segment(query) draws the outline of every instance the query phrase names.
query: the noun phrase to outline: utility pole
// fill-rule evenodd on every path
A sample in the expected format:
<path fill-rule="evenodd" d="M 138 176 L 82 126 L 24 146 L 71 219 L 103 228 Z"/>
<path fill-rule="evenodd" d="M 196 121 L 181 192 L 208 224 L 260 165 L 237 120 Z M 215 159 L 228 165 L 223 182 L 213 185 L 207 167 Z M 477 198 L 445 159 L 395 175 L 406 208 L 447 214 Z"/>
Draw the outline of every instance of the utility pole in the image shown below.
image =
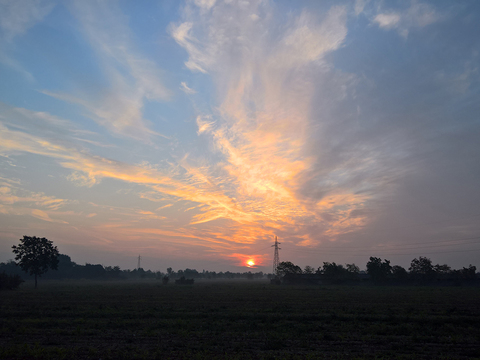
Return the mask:
<path fill-rule="evenodd" d="M 138 259 L 137 269 L 138 271 L 141 267 L 141 257 L 139 254 Z"/>
<path fill-rule="evenodd" d="M 277 240 L 277 236 L 275 236 L 275 244 L 271 246 L 274 247 L 274 251 L 273 268 L 273 272 L 276 276 L 277 274 L 277 269 L 279 265 L 279 249 L 281 249 L 277 246 L 280 244 Z"/>

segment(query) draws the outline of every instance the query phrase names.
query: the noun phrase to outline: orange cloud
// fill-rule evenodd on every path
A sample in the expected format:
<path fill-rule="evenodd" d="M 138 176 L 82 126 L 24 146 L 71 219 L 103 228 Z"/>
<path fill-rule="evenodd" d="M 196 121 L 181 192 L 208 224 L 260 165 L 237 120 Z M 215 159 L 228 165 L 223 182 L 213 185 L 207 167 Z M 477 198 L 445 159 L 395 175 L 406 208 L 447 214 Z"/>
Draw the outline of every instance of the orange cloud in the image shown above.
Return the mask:
<path fill-rule="evenodd" d="M 201 158 L 201 154 L 188 155 L 170 166 L 156 167 L 147 163 L 131 164 L 94 155 L 74 142 L 61 142 L 12 127 L 0 126 L 0 153 L 27 152 L 55 159 L 62 167 L 71 171 L 67 179 L 80 186 L 93 187 L 104 179 L 113 179 L 142 186 L 137 196 L 150 201 L 167 203 L 154 210 L 114 208 L 115 215 L 94 227 L 105 239 L 117 236 L 123 239 L 137 241 L 144 236 L 164 242 L 174 239 L 179 243 L 193 243 L 222 253 L 235 252 L 232 256 L 242 262 L 248 261 L 247 248 L 259 241 L 270 241 L 277 229 L 293 235 L 305 246 L 315 245 L 320 235 L 330 239 L 364 225 L 367 220 L 365 216 L 353 216 L 352 212 L 363 208 L 369 197 L 356 194 L 354 190 L 337 186 L 320 200 L 308 201 L 299 196 L 304 176 L 314 166 L 315 160 L 307 153 L 312 129 L 311 110 L 315 86 L 305 69 L 323 63 L 326 54 L 340 47 L 346 35 L 344 7 L 333 7 L 322 22 L 303 12 L 286 29 L 275 44 L 266 44 L 256 31 L 237 36 L 234 25 L 215 19 L 204 24 L 215 31 L 207 31 L 207 38 L 196 41 L 194 22 L 187 21 L 171 28 L 172 37 L 189 52 L 188 69 L 211 74 L 224 95 L 214 113 L 198 115 L 196 119 L 197 133 L 200 139 L 209 141 L 220 160 L 212 162 Z M 169 95 L 157 76 L 150 78 L 142 66 L 150 64 L 137 55 L 132 57 L 120 47 L 106 45 L 102 52 L 108 50 L 125 64 L 143 90 L 130 92 L 123 88 L 104 96 L 103 102 L 60 94 L 44 93 L 84 106 L 94 119 L 116 133 L 129 134 L 133 127 L 141 130 L 136 138 L 151 134 L 142 117 L 142 108 L 145 98 L 166 99 Z M 218 39 L 208 37 L 217 32 L 243 42 L 238 51 L 244 51 L 237 61 L 228 61 L 230 54 L 217 43 Z M 101 49 L 93 30 L 110 33 L 97 16 L 91 24 L 86 24 L 84 12 L 80 17 L 91 42 Z M 33 202 L 46 208 L 35 213 L 39 218 L 48 219 L 47 209 L 58 209 L 66 200 L 38 197 Z M 69 123 L 42 113 L 22 112 L 30 118 L 49 122 L 50 126 L 68 127 Z M 1 187 L 0 196 L 4 204 L 21 201 Z M 244 14 L 240 12 L 238 21 L 248 20 L 257 10 L 254 5 Z M 316 234 L 305 234 L 305 226 L 317 222 Z M 132 45 L 121 36 L 113 38 L 116 45 Z M 96 211 L 86 217 L 99 222 L 102 214 Z M 262 263 L 261 255 L 251 255 L 257 266 Z M 90 7 L 81 5 L 79 10 L 86 11 Z M 216 12 L 229 11 L 222 7 Z"/>

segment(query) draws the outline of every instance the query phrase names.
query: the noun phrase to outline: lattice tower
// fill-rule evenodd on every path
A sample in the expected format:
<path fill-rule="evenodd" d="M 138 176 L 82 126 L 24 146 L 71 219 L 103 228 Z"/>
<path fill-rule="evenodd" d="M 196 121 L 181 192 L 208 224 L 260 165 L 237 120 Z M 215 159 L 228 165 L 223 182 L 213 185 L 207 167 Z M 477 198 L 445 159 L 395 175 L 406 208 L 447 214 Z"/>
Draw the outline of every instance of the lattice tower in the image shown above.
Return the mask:
<path fill-rule="evenodd" d="M 274 251 L 273 268 L 273 272 L 276 276 L 277 272 L 277 269 L 279 265 L 279 250 L 282 249 L 277 246 L 280 244 L 277 239 L 277 236 L 275 236 L 275 244 L 271 246 L 274 247 Z"/>

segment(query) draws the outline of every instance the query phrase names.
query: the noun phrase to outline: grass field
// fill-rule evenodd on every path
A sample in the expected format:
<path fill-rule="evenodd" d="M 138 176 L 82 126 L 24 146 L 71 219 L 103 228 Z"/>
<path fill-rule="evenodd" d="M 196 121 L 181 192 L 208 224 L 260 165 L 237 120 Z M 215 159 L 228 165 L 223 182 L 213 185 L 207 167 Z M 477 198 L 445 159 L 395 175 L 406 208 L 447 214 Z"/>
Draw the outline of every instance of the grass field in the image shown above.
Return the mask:
<path fill-rule="evenodd" d="M 183 358 L 188 359 L 305 359 L 329 358 L 348 359 L 357 358 L 380 359 L 463 359 L 480 358 L 480 287 L 401 287 L 343 286 L 275 286 L 265 282 L 199 282 L 192 286 L 162 285 L 156 280 L 141 282 L 40 282 L 38 290 L 34 290 L 31 283 L 24 283 L 19 290 L 0 292 L 0 359 L 52 358 L 81 359 Z"/>

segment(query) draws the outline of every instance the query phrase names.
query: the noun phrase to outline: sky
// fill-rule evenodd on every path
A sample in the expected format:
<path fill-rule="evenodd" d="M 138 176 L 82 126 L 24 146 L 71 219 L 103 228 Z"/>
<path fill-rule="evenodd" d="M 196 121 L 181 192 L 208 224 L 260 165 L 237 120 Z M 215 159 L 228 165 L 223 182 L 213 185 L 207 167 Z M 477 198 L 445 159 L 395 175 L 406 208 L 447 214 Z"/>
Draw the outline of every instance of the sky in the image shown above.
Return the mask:
<path fill-rule="evenodd" d="M 272 271 L 274 238 L 280 242 L 280 260 L 317 268 L 325 262 L 356 263 L 362 270 L 371 255 L 408 268 L 411 259 L 425 255 L 437 263 L 459 268 L 480 262 L 480 2 L 476 1 L 264 1 L 260 0 L 128 1 L 100 1 L 0 0 L 0 262 L 14 258 L 11 249 L 24 235 L 46 237 L 78 264 L 97 263 L 133 270 L 140 254 L 143 268 L 157 270 L 193 268 L 214 271 Z"/>

